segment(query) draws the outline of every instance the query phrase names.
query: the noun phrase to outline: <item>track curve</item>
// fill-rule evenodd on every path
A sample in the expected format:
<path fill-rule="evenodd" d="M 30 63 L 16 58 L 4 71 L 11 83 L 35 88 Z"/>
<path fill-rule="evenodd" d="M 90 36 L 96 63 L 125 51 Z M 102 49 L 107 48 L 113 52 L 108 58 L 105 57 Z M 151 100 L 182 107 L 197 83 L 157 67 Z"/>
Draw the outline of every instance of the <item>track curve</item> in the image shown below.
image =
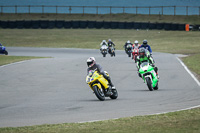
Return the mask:
<path fill-rule="evenodd" d="M 110 119 L 140 115 L 145 115 L 173 111 L 200 105 L 200 88 L 186 71 L 173 54 L 159 53 L 154 52 L 153 56 L 159 69 L 160 80 L 159 85 L 159 90 L 157 91 L 150 92 L 147 87 L 139 77 L 138 77 L 135 63 L 126 55 L 124 51 L 116 51 L 116 57 L 111 57 L 108 55 L 104 59 L 98 50 L 54 48 L 26 48 L 8 47 L 9 55 L 24 56 L 34 56 L 55 57 L 51 58 L 35 59 L 1 67 L 0 68 L 0 127 L 10 127 L 48 124 L 91 121 L 99 120 Z M 96 59 L 111 76 L 113 82 L 118 90 L 119 96 L 117 100 L 112 100 L 108 98 L 102 102 L 97 99 L 85 82 L 86 72 L 86 59 L 93 55 Z"/>

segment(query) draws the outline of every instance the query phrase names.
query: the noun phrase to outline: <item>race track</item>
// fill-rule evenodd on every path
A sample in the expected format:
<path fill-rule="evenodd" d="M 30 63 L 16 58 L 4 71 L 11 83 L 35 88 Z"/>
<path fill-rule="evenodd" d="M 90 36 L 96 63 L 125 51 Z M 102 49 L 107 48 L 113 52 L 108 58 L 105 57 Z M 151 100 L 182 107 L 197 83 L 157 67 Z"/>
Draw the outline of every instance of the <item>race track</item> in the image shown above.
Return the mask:
<path fill-rule="evenodd" d="M 200 105 L 200 88 L 188 72 L 184 68 L 177 59 L 176 55 L 163 53 L 153 53 L 153 56 L 159 69 L 160 80 L 159 85 L 159 90 L 157 91 L 150 92 L 147 87 L 137 75 L 136 64 L 126 55 L 124 51 L 116 51 L 116 57 L 111 57 L 109 55 L 105 58 L 100 54 L 99 50 L 73 49 L 68 49 L 60 48 L 56 49 L 50 48 L 23 48 L 9 47 L 7 48 L 9 55 L 24 56 L 33 56 L 54 57 L 50 58 L 35 59 L 0 67 L 0 127 L 10 127 L 48 124 L 92 121 L 110 119 L 133 116 L 153 114 L 174 111 Z M 87 65 L 86 66 L 86 61 L 89 56 L 94 56 L 96 59 L 110 75 L 112 80 L 118 91 L 119 97 L 115 101 L 108 98 L 104 101 L 99 101 L 85 82 Z"/>

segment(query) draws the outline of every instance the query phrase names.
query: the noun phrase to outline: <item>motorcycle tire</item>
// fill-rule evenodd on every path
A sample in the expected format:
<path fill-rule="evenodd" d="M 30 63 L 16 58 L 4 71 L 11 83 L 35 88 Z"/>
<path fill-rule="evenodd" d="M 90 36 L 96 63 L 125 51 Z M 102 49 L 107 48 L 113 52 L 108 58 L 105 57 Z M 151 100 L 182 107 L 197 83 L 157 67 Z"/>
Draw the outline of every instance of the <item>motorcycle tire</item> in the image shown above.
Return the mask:
<path fill-rule="evenodd" d="M 131 57 L 131 54 L 129 52 L 128 57 Z"/>
<path fill-rule="evenodd" d="M 3 53 L 6 55 L 8 55 L 8 52 L 6 51 Z"/>
<path fill-rule="evenodd" d="M 112 99 L 117 99 L 118 95 L 118 93 L 116 89 L 112 89 L 112 93 L 114 93 L 109 97 Z"/>
<path fill-rule="evenodd" d="M 102 92 L 101 89 L 96 86 L 93 86 L 93 89 L 96 96 L 100 101 L 104 101 L 105 99 L 105 95 L 102 89 Z"/>
<path fill-rule="evenodd" d="M 137 56 L 135 56 L 135 64 L 137 61 Z"/>
<path fill-rule="evenodd" d="M 106 57 L 106 54 L 103 54 L 103 57 Z"/>
<path fill-rule="evenodd" d="M 153 91 L 152 83 L 150 78 L 148 77 L 147 76 L 146 81 L 147 85 L 150 91 Z"/>
<path fill-rule="evenodd" d="M 157 90 L 158 90 L 158 84 L 152 89 Z"/>

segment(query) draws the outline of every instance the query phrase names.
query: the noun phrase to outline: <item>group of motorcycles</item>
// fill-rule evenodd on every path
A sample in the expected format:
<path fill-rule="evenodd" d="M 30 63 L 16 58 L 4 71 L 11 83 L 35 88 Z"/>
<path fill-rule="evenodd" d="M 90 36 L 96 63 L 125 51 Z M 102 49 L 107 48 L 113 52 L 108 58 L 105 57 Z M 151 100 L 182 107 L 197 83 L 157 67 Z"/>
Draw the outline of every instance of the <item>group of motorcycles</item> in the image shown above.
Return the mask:
<path fill-rule="evenodd" d="M 112 57 L 116 56 L 115 55 L 115 48 L 112 46 L 102 45 L 100 49 L 101 54 L 102 52 L 103 57 L 107 57 L 105 56 L 109 53 L 111 56 Z"/>
<path fill-rule="evenodd" d="M 128 44 L 125 49 L 125 51 L 129 58 L 130 57 L 131 57 L 132 54 L 132 58 L 135 62 L 136 64 L 137 60 L 137 56 L 139 55 L 139 48 L 134 48 L 133 50 L 133 46 L 130 44 Z"/>
<path fill-rule="evenodd" d="M 116 89 L 112 89 L 110 94 L 107 93 L 108 89 L 105 88 L 111 88 L 111 87 L 106 79 L 95 70 L 88 74 L 86 78 L 86 82 L 93 91 L 96 96 L 100 101 L 104 101 L 105 99 L 105 97 L 109 97 L 112 99 L 117 99 L 118 95 L 118 93 Z M 158 90 L 158 83 L 159 79 L 155 71 L 155 69 L 148 61 L 141 63 L 140 68 L 138 72 L 140 73 L 141 77 L 146 84 L 148 88 L 150 91 L 157 90 Z M 137 61 L 137 57 L 139 56 L 139 48 L 135 48 L 134 50 L 131 44 L 125 48 L 125 51 L 129 58 L 132 54 L 132 58 L 136 64 Z M 115 56 L 115 49 L 112 47 L 109 48 L 108 46 L 104 45 L 102 45 L 100 50 L 104 58 L 108 52 L 111 56 Z M 105 73 L 109 76 L 107 72 L 105 70 Z"/>
<path fill-rule="evenodd" d="M 147 62 L 142 62 L 140 65 L 140 67 L 139 71 L 138 71 L 141 76 L 141 77 L 144 81 L 144 83 L 146 83 L 148 88 L 150 91 L 157 90 L 158 90 L 158 77 L 154 69 L 155 69 L 154 67 L 150 65 L 150 63 L 146 61 Z M 133 50 L 133 46 L 130 44 L 128 44 L 125 49 L 126 54 L 128 54 L 128 57 L 131 57 L 132 54 L 132 58 L 135 62 L 135 63 L 137 62 L 137 58 L 139 55 L 139 48 L 134 48 Z"/>

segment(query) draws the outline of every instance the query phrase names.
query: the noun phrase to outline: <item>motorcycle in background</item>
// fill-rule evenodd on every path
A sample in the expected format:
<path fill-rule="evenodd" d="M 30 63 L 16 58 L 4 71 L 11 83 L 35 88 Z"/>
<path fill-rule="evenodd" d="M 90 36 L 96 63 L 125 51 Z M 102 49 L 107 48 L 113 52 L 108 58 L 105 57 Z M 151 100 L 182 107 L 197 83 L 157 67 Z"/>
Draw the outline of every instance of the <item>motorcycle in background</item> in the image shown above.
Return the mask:
<path fill-rule="evenodd" d="M 139 49 L 138 48 L 134 48 L 132 54 L 132 59 L 135 60 L 135 64 L 137 61 L 137 57 L 139 54 Z"/>
<path fill-rule="evenodd" d="M 107 50 L 108 52 L 108 47 L 106 45 L 102 45 L 101 48 L 101 52 L 104 58 L 105 56 L 106 58 Z"/>
<path fill-rule="evenodd" d="M 126 52 L 128 55 L 128 57 L 131 57 L 132 49 L 132 45 L 130 44 L 129 43 L 126 47 Z"/>
<path fill-rule="evenodd" d="M 8 51 L 7 51 L 5 46 L 1 46 L 0 49 L 0 54 L 3 54 L 8 55 Z"/>
<path fill-rule="evenodd" d="M 108 47 L 108 52 L 111 56 L 111 57 L 115 56 L 115 49 L 112 45 L 111 47 Z"/>
<path fill-rule="evenodd" d="M 143 62 L 140 66 L 139 72 L 142 78 L 147 85 L 150 91 L 157 90 L 158 90 L 158 76 L 157 76 L 155 71 L 154 68 L 155 67 L 153 67 L 147 62 Z"/>

